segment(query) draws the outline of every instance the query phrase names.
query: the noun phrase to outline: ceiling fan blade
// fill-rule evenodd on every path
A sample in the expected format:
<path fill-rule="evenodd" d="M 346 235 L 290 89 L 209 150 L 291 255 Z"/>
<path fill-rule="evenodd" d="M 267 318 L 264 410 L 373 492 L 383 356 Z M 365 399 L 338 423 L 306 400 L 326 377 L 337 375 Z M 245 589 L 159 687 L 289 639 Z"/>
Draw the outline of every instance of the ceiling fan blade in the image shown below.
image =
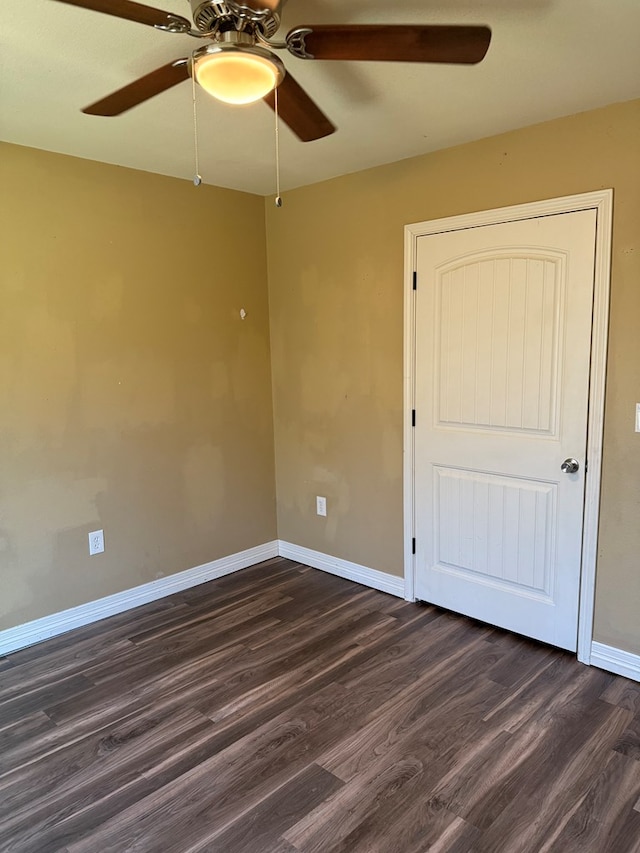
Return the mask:
<path fill-rule="evenodd" d="M 116 116 L 185 80 L 190 78 L 189 65 L 189 59 L 183 58 L 161 67 L 83 109 L 83 113 L 91 115 L 108 116 Z"/>
<path fill-rule="evenodd" d="M 473 64 L 483 60 L 491 39 L 491 30 L 485 26 L 450 25 L 319 25 L 306 27 L 297 27 L 287 35 L 287 45 L 290 52 L 301 58 L 336 60 L 352 60 L 422 62 Z"/>
<path fill-rule="evenodd" d="M 191 30 L 191 24 L 186 18 L 158 9 L 127 0 L 56 0 L 63 3 L 107 14 L 162 29 L 173 29 L 177 31 Z"/>
<path fill-rule="evenodd" d="M 282 82 L 278 88 L 278 112 L 280 117 L 299 138 L 305 142 L 316 140 L 332 134 L 336 128 L 294 78 L 287 72 Z M 272 90 L 263 100 L 275 110 L 275 94 Z"/>
<path fill-rule="evenodd" d="M 287 0 L 243 0 L 242 6 L 247 7 L 252 10 L 260 12 L 264 10 L 269 10 L 275 12 L 280 12 Z"/>

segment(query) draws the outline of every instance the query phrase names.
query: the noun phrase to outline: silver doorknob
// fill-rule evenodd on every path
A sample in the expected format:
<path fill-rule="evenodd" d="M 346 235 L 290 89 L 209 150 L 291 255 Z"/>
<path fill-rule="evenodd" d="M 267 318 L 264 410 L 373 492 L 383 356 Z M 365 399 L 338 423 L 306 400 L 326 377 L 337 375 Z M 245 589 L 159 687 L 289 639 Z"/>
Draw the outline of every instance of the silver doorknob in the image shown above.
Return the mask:
<path fill-rule="evenodd" d="M 576 473 L 579 469 L 579 463 L 576 459 L 572 458 L 566 458 L 561 465 L 561 470 L 565 473 L 571 474 L 572 473 Z"/>

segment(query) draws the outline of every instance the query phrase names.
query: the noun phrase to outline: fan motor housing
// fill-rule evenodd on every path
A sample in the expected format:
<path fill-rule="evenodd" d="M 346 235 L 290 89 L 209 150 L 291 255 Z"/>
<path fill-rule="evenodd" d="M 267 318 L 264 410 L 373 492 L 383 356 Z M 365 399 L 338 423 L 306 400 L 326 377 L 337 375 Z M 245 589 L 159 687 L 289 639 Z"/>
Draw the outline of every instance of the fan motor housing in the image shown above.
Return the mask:
<path fill-rule="evenodd" d="M 257 31 L 265 38 L 270 38 L 276 33 L 280 25 L 279 11 L 287 0 L 244 0 L 244 2 L 235 2 L 235 0 L 190 0 L 194 24 L 201 32 L 214 34 L 225 29 L 233 28 L 239 30 Z"/>

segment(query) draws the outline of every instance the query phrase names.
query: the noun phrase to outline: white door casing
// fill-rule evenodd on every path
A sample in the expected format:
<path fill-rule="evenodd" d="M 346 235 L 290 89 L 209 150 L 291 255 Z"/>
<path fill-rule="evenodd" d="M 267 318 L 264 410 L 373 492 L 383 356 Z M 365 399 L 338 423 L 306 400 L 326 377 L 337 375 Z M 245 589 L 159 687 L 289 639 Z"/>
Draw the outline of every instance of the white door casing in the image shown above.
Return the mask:
<path fill-rule="evenodd" d="M 410 226 L 406 230 L 405 375 L 405 541 L 407 598 L 418 597 L 569 649 L 575 649 L 581 571 L 579 659 L 589 662 L 594 587 L 608 299 L 611 190 Z M 577 474 L 560 473 L 561 461 L 574 455 L 581 464 Z M 418 291 L 412 290 L 413 271 L 418 269 Z M 411 411 L 416 410 L 416 428 L 412 428 Z M 588 454 L 590 467 L 586 479 L 584 466 Z M 590 293 L 595 277 L 595 299 Z"/>

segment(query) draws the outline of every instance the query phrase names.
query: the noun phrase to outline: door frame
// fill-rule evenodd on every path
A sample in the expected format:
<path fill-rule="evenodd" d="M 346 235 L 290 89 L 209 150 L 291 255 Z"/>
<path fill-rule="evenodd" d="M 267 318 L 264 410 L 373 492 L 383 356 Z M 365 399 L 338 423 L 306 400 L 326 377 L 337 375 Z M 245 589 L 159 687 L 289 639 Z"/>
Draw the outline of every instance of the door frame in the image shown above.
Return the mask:
<path fill-rule="evenodd" d="M 596 191 L 410 224 L 404 227 L 404 439 L 403 493 L 404 497 L 404 559 L 405 599 L 415 601 L 415 575 L 416 569 L 413 541 L 415 534 L 415 444 L 412 413 L 415 407 L 415 337 L 416 329 L 414 281 L 417 269 L 417 242 L 419 237 L 450 231 L 572 212 L 595 209 L 597 213 L 594 276 L 594 286 L 587 436 L 587 451 L 588 467 L 585 474 L 585 488 L 579 604 L 577 657 L 583 664 L 591 663 L 600 496 L 610 283 L 613 205 L 613 189 Z"/>

